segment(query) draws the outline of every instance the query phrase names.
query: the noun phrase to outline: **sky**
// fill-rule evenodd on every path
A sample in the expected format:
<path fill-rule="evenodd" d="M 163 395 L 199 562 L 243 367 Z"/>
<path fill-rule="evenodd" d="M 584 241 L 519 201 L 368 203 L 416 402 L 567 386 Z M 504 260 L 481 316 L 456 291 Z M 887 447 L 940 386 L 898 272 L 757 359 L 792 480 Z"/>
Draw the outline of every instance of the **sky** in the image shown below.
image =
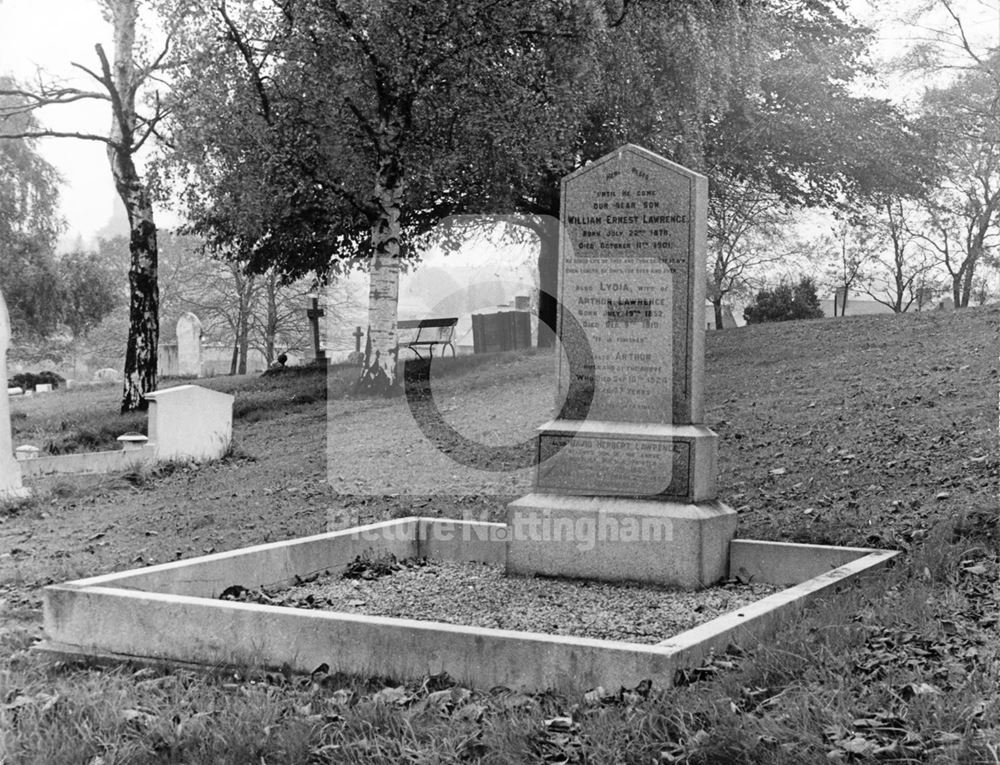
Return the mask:
<path fill-rule="evenodd" d="M 0 0 L 0 73 L 12 73 L 20 79 L 31 81 L 39 67 L 52 75 L 65 79 L 67 84 L 89 87 L 88 77 L 72 67 L 72 61 L 91 67 L 96 64 L 95 44 L 101 42 L 110 51 L 110 25 L 103 20 L 96 0 Z M 63 249 L 72 246 L 81 239 L 90 244 L 97 231 L 106 226 L 112 218 L 115 195 L 103 143 L 70 139 L 45 139 L 40 147 L 44 157 L 59 170 L 65 181 L 62 191 L 62 213 L 68 225 L 60 244 Z M 900 15 L 899 9 L 911 8 L 916 0 L 898 0 L 894 3 L 852 0 L 854 14 L 880 28 L 879 49 L 882 55 L 891 56 L 919 31 L 904 27 L 895 21 Z M 54 108 L 41 118 L 48 127 L 106 133 L 110 120 L 106 102 L 95 101 Z M 995 45 L 1000 37 L 1000 16 L 997 12 L 997 0 L 955 0 L 964 16 L 973 20 L 968 28 L 982 42 Z M 921 83 L 903 78 L 894 83 L 893 94 L 918 93 Z M 158 210 L 157 221 L 170 226 L 173 219 Z"/>
<path fill-rule="evenodd" d="M 0 0 L 0 72 L 9 73 L 29 82 L 34 79 L 38 68 L 66 80 L 68 84 L 91 88 L 87 77 L 71 66 L 73 61 L 92 68 L 97 61 L 94 45 L 99 42 L 110 50 L 110 26 L 103 21 L 98 4 L 90 0 Z M 62 244 L 72 243 L 79 236 L 89 238 L 111 218 L 115 192 L 103 143 L 60 138 L 44 140 L 40 147 L 43 155 L 63 176 L 65 183 L 61 191 L 63 216 L 67 219 L 68 229 Z M 107 103 L 94 101 L 52 108 L 43 116 L 43 123 L 50 128 L 82 130 L 106 133 L 110 123 Z"/>

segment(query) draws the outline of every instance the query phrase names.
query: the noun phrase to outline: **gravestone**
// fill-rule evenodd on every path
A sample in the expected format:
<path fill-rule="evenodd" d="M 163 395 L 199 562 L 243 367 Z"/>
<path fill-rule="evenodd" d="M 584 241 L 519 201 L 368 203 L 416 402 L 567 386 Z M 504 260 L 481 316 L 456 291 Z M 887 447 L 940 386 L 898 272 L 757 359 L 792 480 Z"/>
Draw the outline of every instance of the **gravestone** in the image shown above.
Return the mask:
<path fill-rule="evenodd" d="M 508 572 L 516 574 L 539 574 L 609 580 L 650 581 L 690 588 L 706 586 L 726 575 L 729 543 L 735 533 L 736 513 L 716 499 L 716 435 L 703 424 L 707 179 L 637 146 L 627 145 L 564 178 L 562 185 L 558 326 L 563 352 L 558 358 L 557 418 L 540 428 L 534 492 L 508 505 Z"/>
<path fill-rule="evenodd" d="M 326 362 L 325 349 L 322 348 L 320 334 L 320 320 L 326 315 L 324 310 L 319 304 L 319 300 L 317 296 L 310 296 L 310 306 L 306 311 L 308 319 L 311 325 L 313 340 L 313 364 L 324 365 Z"/>
<path fill-rule="evenodd" d="M 13 450 L 10 412 L 8 396 L 5 391 L 0 397 L 0 499 L 27 496 L 28 492 L 22 486 L 21 468 L 16 459 Z M 0 380 L 7 381 L 6 356 L 10 340 L 10 330 L 9 315 L 2 293 L 0 293 Z"/>
<path fill-rule="evenodd" d="M 190 311 L 179 316 L 176 326 L 177 344 L 177 375 L 187 377 L 200 377 L 202 370 L 202 325 L 198 317 Z"/>
<path fill-rule="evenodd" d="M 145 397 L 149 403 L 148 426 L 148 443 L 156 446 L 156 458 L 161 461 L 180 460 L 208 461 L 223 458 L 231 446 L 234 396 L 195 385 L 182 385 L 147 393 Z"/>
<path fill-rule="evenodd" d="M 841 317 L 845 316 L 847 302 L 848 292 L 846 287 L 838 287 L 835 292 L 834 301 L 834 317 L 841 316 Z"/>
<path fill-rule="evenodd" d="M 347 362 L 350 364 L 359 365 L 363 364 L 364 359 L 364 355 L 361 349 L 361 340 L 365 335 L 365 333 L 361 326 L 356 326 L 355 330 L 352 334 L 355 340 L 355 350 L 347 355 Z"/>

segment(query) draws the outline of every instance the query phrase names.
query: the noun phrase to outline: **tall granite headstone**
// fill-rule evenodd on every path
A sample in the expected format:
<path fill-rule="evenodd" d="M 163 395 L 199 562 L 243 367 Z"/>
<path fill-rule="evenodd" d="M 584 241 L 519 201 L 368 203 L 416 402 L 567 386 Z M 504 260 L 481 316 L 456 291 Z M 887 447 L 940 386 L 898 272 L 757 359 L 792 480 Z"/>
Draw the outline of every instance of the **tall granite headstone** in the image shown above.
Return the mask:
<path fill-rule="evenodd" d="M 190 311 L 181 315 L 178 319 L 176 327 L 177 343 L 177 374 L 186 377 L 200 377 L 202 372 L 202 324 L 197 316 Z"/>
<path fill-rule="evenodd" d="M 0 499 L 25 496 L 28 492 L 22 486 L 21 468 L 15 457 L 12 444 L 11 422 L 7 386 L 7 375 L 6 356 L 10 340 L 10 325 L 8 311 L 2 293 L 0 293 L 0 381 L 3 385 L 0 395 Z"/>
<path fill-rule="evenodd" d="M 508 506 L 508 571 L 609 580 L 650 581 L 690 588 L 705 586 L 726 575 L 729 542 L 735 534 L 736 514 L 716 499 L 716 435 L 703 424 L 703 390 L 707 179 L 638 146 L 626 145 L 566 177 L 562 183 L 558 331 L 563 350 L 558 362 L 557 418 L 540 428 L 539 459 L 534 492 Z"/>

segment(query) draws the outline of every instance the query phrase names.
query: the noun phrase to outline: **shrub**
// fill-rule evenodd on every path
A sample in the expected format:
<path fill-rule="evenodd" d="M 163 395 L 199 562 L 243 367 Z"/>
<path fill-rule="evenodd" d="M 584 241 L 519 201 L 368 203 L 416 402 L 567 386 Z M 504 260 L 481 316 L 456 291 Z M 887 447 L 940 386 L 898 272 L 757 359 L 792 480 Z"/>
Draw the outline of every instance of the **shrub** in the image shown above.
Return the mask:
<path fill-rule="evenodd" d="M 796 286 L 783 281 L 773 289 L 760 290 L 753 303 L 744 310 L 744 318 L 748 324 L 805 319 L 822 318 L 824 314 L 819 305 L 815 284 L 810 277 L 803 277 Z"/>
<path fill-rule="evenodd" d="M 34 390 L 37 384 L 51 384 L 54 389 L 59 387 L 65 384 L 65 379 L 54 372 L 50 371 L 43 371 L 37 374 L 28 372 L 16 374 L 8 380 L 8 387 L 19 387 L 25 390 Z"/>

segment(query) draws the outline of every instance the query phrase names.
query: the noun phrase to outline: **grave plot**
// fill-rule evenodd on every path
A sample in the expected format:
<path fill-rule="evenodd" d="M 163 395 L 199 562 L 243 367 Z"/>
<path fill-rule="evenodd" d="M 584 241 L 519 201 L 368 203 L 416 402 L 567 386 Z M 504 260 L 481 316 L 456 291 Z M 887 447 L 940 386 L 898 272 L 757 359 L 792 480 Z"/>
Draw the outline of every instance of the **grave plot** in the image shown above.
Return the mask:
<path fill-rule="evenodd" d="M 288 667 L 305 673 L 326 662 L 333 671 L 414 679 L 444 671 L 466 686 L 484 688 L 501 685 L 522 689 L 616 687 L 650 679 L 659 687 L 671 685 L 676 670 L 699 665 L 713 651 L 720 652 L 732 643 L 747 645 L 771 633 L 783 620 L 793 617 L 811 598 L 887 561 L 895 552 L 737 540 L 730 547 L 730 567 L 744 579 L 784 589 L 696 627 L 651 644 L 449 624 L 439 622 L 220 600 L 222 593 L 234 586 L 271 590 L 300 584 L 315 575 L 342 572 L 360 556 L 410 558 L 505 565 L 507 528 L 502 524 L 409 518 L 55 585 L 46 588 L 44 611 L 46 640 L 41 649 L 62 656 L 87 656 L 122 660 L 165 661 L 209 667 L 230 666 Z"/>
<path fill-rule="evenodd" d="M 279 590 L 239 590 L 222 596 L 242 602 L 440 622 L 448 624 L 519 631 L 539 631 L 547 634 L 653 644 L 779 591 L 778 586 L 733 580 L 695 591 L 683 591 L 663 586 L 638 583 L 613 583 L 542 577 L 507 576 L 503 567 L 483 563 L 413 558 L 400 560 L 390 557 L 381 558 L 360 557 L 343 572 L 324 574 L 312 581 Z"/>

